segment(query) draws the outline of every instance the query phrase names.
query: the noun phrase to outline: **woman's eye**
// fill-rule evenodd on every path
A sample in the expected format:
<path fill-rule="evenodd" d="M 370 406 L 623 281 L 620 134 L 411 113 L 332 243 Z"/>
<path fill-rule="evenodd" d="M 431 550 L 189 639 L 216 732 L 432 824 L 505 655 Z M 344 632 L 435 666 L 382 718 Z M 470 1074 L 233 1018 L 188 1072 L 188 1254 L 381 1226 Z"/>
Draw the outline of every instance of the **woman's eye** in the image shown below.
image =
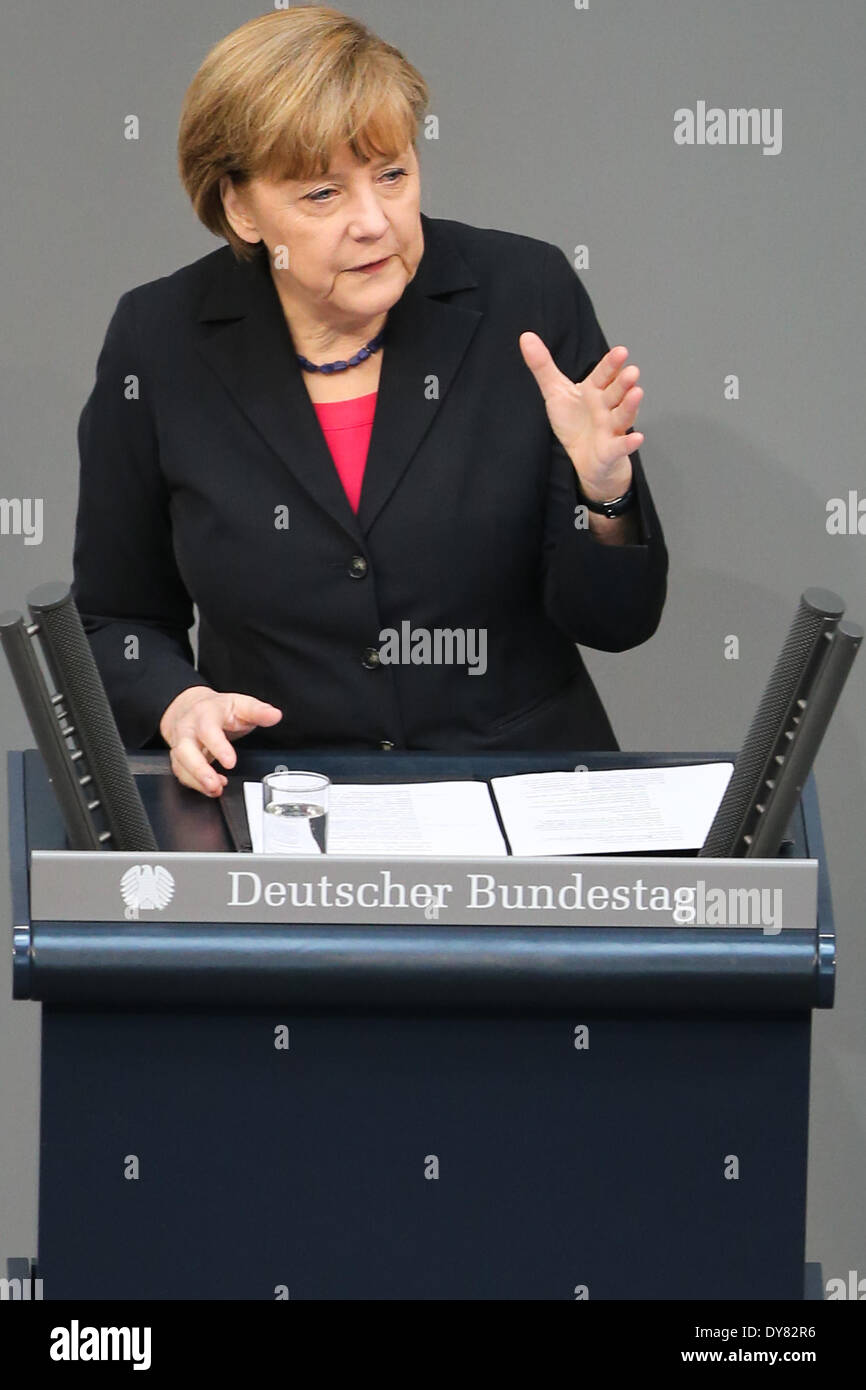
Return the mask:
<path fill-rule="evenodd" d="M 386 171 L 382 177 L 392 186 L 396 184 L 401 177 L 405 176 L 406 170 L 398 168 Z M 325 201 L 330 193 L 337 191 L 332 189 L 326 189 L 307 196 L 307 200 L 319 203 Z M 393 179 L 389 178 L 389 174 L 398 176 Z"/>

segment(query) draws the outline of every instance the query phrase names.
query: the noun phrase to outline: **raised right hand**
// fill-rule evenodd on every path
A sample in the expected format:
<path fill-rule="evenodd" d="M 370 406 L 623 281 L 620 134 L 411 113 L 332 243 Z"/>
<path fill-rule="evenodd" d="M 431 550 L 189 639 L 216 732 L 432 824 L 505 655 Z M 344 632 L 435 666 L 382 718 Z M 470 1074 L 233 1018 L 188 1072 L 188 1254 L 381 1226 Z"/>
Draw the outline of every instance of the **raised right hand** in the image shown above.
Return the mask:
<path fill-rule="evenodd" d="M 282 720 L 282 710 L 252 696 L 236 692 L 217 692 L 207 686 L 193 686 L 182 691 L 166 709 L 160 721 L 160 733 L 169 746 L 172 771 L 182 784 L 211 796 L 220 795 L 228 780 L 209 765 L 216 758 L 225 767 L 233 767 L 238 759 L 229 740 L 241 737 L 259 725 L 270 726 Z"/>

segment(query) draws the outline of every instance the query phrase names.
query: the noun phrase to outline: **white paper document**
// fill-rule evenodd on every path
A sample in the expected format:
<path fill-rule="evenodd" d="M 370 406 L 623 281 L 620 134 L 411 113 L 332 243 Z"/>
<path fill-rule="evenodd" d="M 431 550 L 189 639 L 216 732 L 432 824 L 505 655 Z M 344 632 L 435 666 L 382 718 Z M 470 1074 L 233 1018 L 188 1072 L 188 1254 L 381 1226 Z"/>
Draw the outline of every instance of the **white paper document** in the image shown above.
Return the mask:
<path fill-rule="evenodd" d="M 443 782 L 394 784 L 331 784 L 326 841 L 328 854 L 352 856 L 506 856 L 507 850 L 486 783 L 462 780 Z M 253 781 L 244 781 L 244 796 L 254 854 L 263 852 L 262 783 Z M 311 854 L 317 851 L 311 837 Z"/>
<path fill-rule="evenodd" d="M 569 854 L 633 853 L 701 848 L 734 768 L 731 762 L 651 768 L 518 774 L 490 779 L 513 855 L 520 856 Z"/>

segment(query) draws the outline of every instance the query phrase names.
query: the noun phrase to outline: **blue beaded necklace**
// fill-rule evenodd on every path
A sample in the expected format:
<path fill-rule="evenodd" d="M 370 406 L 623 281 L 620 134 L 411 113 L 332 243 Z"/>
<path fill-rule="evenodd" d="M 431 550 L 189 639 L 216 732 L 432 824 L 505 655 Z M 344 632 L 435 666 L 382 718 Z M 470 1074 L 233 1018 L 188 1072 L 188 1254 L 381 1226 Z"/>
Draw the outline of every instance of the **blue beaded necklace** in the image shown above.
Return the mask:
<path fill-rule="evenodd" d="M 314 364 L 302 354 L 296 354 L 297 360 L 304 370 L 329 374 L 347 369 L 359 364 L 371 356 L 381 346 L 385 332 L 384 326 L 378 334 L 348 360 L 339 360 L 334 362 L 318 365 Z"/>

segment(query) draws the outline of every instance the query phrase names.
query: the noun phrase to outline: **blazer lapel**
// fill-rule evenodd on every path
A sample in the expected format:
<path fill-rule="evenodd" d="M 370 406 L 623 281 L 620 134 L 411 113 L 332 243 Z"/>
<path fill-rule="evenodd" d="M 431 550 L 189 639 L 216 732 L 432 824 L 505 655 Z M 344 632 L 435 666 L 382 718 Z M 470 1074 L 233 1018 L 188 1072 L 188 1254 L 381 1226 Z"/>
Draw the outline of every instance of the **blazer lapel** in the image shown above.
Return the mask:
<path fill-rule="evenodd" d="M 442 223 L 421 214 L 425 250 L 415 276 L 388 314 L 376 410 L 357 516 L 350 506 L 308 394 L 266 255 L 240 265 L 229 248 L 198 309 L 199 349 L 247 417 L 317 503 L 356 540 L 361 541 L 398 484 L 427 431 L 431 428 L 480 320 L 482 311 L 459 306 L 438 297 L 456 290 L 477 287 L 477 281 Z M 346 374 L 347 394 L 351 391 L 351 370 Z"/>

